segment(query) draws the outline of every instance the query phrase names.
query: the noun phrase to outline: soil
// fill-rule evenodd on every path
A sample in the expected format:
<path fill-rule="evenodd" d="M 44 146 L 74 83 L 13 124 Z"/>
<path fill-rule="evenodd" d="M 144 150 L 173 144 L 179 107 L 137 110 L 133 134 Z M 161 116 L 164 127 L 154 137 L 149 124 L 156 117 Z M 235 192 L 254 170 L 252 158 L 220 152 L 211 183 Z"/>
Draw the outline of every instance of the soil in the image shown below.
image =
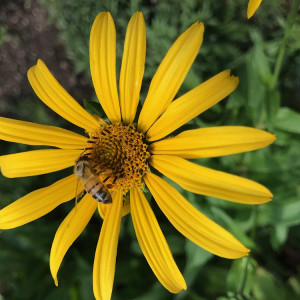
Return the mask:
<path fill-rule="evenodd" d="M 27 70 L 36 63 L 39 58 L 44 61 L 57 80 L 61 83 L 64 88 L 78 99 L 88 98 L 93 91 L 88 80 L 82 75 L 75 76 L 72 70 L 72 62 L 66 58 L 63 46 L 58 37 L 59 33 L 55 26 L 47 24 L 47 11 L 34 0 L 16 0 L 18 1 L 1 0 L 0 5 L 0 112 L 1 116 L 6 116 L 13 117 L 13 111 L 10 107 L 25 98 L 34 95 L 27 78 Z"/>

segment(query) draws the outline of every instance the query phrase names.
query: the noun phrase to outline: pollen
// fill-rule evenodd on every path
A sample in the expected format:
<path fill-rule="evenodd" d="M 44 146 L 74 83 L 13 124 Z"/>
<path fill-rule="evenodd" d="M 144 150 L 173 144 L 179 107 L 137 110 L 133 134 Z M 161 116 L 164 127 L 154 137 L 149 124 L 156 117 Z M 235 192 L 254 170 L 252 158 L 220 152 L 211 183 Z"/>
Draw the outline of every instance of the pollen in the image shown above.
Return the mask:
<path fill-rule="evenodd" d="M 133 187 L 142 187 L 143 185 L 142 178 L 148 169 L 148 159 L 151 155 L 148 151 L 148 145 L 143 142 L 144 138 L 143 134 L 138 132 L 134 124 L 125 125 L 121 123 L 100 126 L 97 130 L 89 133 L 90 137 L 88 141 L 88 145 L 83 155 L 87 155 L 92 166 L 92 170 L 94 174 L 100 177 L 100 180 L 102 180 L 110 190 L 120 190 L 125 194 Z"/>

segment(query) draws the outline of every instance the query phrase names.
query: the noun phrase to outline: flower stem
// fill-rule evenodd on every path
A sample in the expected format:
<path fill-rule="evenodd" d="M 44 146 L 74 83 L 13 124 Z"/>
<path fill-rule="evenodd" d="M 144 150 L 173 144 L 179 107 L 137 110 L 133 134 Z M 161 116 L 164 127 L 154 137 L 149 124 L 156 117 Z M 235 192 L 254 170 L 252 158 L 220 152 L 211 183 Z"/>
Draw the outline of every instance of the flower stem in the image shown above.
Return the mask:
<path fill-rule="evenodd" d="M 243 295 L 247 280 L 247 278 L 249 270 L 250 255 L 246 257 L 246 261 L 245 263 L 243 272 L 242 277 L 242 281 L 240 286 L 238 292 L 239 295 Z M 253 223 L 250 235 L 251 239 L 254 240 L 255 238 L 257 223 L 258 215 L 258 211 L 256 206 L 254 206 L 253 209 Z"/>
<path fill-rule="evenodd" d="M 290 36 L 291 30 L 295 22 L 295 21 L 297 10 L 299 6 L 300 0 L 294 0 L 293 3 L 290 14 L 289 14 L 286 27 L 285 30 L 283 39 L 281 44 L 279 50 L 274 70 L 273 75 L 270 86 L 270 90 L 274 90 L 277 84 L 278 78 L 281 68 L 284 56 L 285 50 L 289 36 Z"/>
<path fill-rule="evenodd" d="M 247 277 L 248 273 L 249 257 L 250 256 L 246 257 L 246 260 L 242 276 L 242 282 L 239 289 L 238 294 L 243 295 L 244 293 L 244 289 L 246 285 Z"/>

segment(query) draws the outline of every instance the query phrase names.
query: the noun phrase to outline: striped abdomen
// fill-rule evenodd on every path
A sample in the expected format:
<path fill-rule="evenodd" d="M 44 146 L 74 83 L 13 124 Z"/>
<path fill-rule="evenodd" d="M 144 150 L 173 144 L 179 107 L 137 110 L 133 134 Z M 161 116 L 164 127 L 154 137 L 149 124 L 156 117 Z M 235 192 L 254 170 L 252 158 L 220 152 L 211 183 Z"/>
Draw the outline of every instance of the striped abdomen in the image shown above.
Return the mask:
<path fill-rule="evenodd" d="M 91 176 L 85 181 L 84 185 L 85 191 L 89 193 L 93 198 L 99 202 L 106 204 L 108 203 L 112 203 L 112 198 L 110 193 L 106 186 L 95 176 Z"/>

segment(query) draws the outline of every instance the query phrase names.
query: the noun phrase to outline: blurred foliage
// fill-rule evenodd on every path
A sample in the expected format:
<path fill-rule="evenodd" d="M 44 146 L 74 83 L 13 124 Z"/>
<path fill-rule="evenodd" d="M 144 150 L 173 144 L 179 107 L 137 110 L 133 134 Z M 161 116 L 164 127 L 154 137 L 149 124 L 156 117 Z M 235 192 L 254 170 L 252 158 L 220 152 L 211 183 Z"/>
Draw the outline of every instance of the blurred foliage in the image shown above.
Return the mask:
<path fill-rule="evenodd" d="M 96 0 L 85 1 L 73 0 L 39 0 L 49 11 L 49 22 L 57 26 L 68 57 L 74 63 L 74 72 L 90 76 L 88 50 L 90 28 L 97 13 L 108 9 L 114 18 L 117 30 L 117 71 L 119 69 L 127 24 L 132 14 L 138 9 L 144 13 L 147 30 L 147 59 L 141 99 L 145 97 L 151 78 L 164 55 L 178 35 L 194 22 L 200 20 L 205 24 L 204 41 L 198 56 L 179 92 L 180 95 L 220 71 L 230 68 L 240 79 L 239 87 L 230 97 L 192 121 L 186 126 L 244 125 L 268 130 L 276 134 L 277 141 L 268 148 L 248 153 L 212 159 L 197 160 L 200 164 L 256 180 L 269 188 L 275 196 L 272 202 L 257 206 L 247 206 L 189 193 L 177 187 L 187 199 L 203 212 L 231 232 L 252 251 L 249 257 L 233 261 L 214 256 L 185 239 L 172 227 L 153 201 L 152 206 L 176 260 L 187 281 L 188 289 L 176 295 L 169 294 L 157 281 L 142 254 L 137 242 L 130 217 L 124 218 L 119 243 L 113 299 L 137 299 L 141 300 L 180 299 L 195 300 L 208 299 L 255 299 L 259 300 L 278 299 L 300 299 L 300 184 L 300 160 L 299 156 L 300 142 L 300 68 L 299 43 L 300 19 L 298 15 L 285 48 L 284 58 L 278 81 L 274 83 L 274 69 L 283 39 L 291 6 L 290 2 L 279 0 L 264 0 L 253 19 L 246 20 L 246 0 L 201 1 L 191 0 L 182 1 Z M 92 299 L 92 271 L 93 259 L 101 222 L 96 215 L 66 255 L 58 275 L 59 287 L 54 286 L 48 266 L 51 243 L 59 224 L 75 204 L 71 202 L 62 206 L 43 218 L 20 228 L 0 232 L 0 294 L 6 299 Z M 14 179 L 0 178 L 1 208 L 34 189 L 48 185 L 72 171 L 65 170 L 57 173 L 34 177 Z M 37 105 L 31 98 L 14 108 L 18 114 L 23 113 L 26 120 L 59 126 L 65 124 L 63 120 L 45 112 L 43 105 Z M 32 149 L 28 146 L 0 142 L 1 154 L 11 153 Z M 86 108 L 92 111 L 99 108 L 93 98 L 85 101 Z M 6 27 L 0 27 L 0 45 L 5 35 Z"/>

